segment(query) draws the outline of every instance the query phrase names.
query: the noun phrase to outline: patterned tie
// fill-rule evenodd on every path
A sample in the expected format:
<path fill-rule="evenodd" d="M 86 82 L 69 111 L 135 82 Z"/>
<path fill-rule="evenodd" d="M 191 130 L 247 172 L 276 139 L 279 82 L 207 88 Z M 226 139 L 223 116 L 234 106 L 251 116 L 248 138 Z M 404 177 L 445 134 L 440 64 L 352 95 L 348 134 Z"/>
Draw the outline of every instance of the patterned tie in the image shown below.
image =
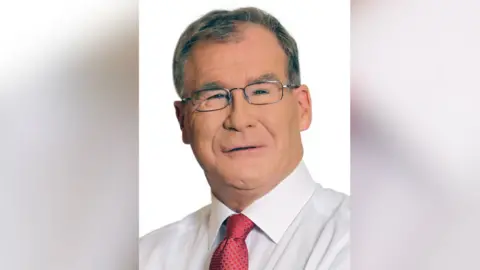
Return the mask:
<path fill-rule="evenodd" d="M 253 228 L 254 224 L 249 218 L 242 214 L 234 214 L 227 219 L 227 235 L 214 252 L 210 265 L 210 270 L 248 270 L 248 250 L 245 241 L 246 237 Z"/>

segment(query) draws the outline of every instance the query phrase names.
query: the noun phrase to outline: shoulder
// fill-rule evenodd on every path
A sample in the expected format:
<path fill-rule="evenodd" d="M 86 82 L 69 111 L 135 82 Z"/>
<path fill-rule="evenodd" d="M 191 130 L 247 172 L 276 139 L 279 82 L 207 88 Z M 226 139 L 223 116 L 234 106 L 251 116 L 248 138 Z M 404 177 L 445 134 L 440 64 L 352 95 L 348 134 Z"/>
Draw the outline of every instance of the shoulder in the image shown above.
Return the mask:
<path fill-rule="evenodd" d="M 323 265 L 328 265 L 328 269 L 349 269 L 350 261 L 350 217 L 351 213 L 350 202 L 350 197 L 343 193 L 335 191 L 331 189 L 326 189 L 319 186 L 313 196 L 313 208 L 322 225 L 320 229 L 323 241 L 319 241 L 318 245 L 313 253 L 317 252 L 320 256 Z"/>
<path fill-rule="evenodd" d="M 177 243 L 183 243 L 182 239 L 188 240 L 187 239 L 191 238 L 191 234 L 195 234 L 198 230 L 198 228 L 204 224 L 208 218 L 210 209 L 210 204 L 190 214 L 181 220 L 167 225 L 151 232 L 140 238 L 139 243 L 139 259 L 141 265 L 147 262 L 152 255 L 157 254 L 166 254 L 168 250 L 171 250 Z"/>
<path fill-rule="evenodd" d="M 343 193 L 330 189 L 323 188 L 319 185 L 312 198 L 313 208 L 316 214 L 315 215 L 319 218 L 323 228 L 324 233 L 332 237 L 332 245 L 337 246 L 331 248 L 342 250 L 350 245 L 350 227 L 351 217 L 350 197 Z"/>
<path fill-rule="evenodd" d="M 313 203 L 314 207 L 318 214 L 328 218 L 349 227 L 351 210 L 350 203 L 350 197 L 343 193 L 330 189 L 323 188 L 319 186 L 313 196 Z"/>

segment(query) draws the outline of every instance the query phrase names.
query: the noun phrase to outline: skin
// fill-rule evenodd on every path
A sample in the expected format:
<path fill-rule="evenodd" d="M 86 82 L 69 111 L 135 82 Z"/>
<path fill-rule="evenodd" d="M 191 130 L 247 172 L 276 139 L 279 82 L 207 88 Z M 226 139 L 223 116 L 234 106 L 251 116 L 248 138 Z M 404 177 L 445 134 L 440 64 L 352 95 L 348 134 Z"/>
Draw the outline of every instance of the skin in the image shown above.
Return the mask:
<path fill-rule="evenodd" d="M 300 133 L 309 128 L 312 119 L 311 100 L 309 90 L 305 84 L 291 90 L 285 89 L 283 99 L 278 103 L 266 105 L 251 105 L 244 98 L 241 90 L 232 91 L 233 100 L 231 105 L 221 110 L 210 112 L 196 112 L 192 103 L 183 104 L 179 100 L 174 103 L 184 142 L 190 145 L 197 160 L 204 171 L 213 194 L 228 207 L 239 213 L 254 201 L 267 193 L 293 171 L 303 157 L 303 150 Z M 210 82 L 216 82 L 226 88 L 243 87 L 253 80 L 265 74 L 273 74 L 283 83 L 287 82 L 287 58 L 274 34 L 262 26 L 248 23 L 241 26 L 241 37 L 231 42 L 202 41 L 195 45 L 185 65 L 185 96 L 188 97 L 191 92 Z M 226 149 L 246 145 L 256 145 L 256 149 L 247 151 L 225 152 Z"/>

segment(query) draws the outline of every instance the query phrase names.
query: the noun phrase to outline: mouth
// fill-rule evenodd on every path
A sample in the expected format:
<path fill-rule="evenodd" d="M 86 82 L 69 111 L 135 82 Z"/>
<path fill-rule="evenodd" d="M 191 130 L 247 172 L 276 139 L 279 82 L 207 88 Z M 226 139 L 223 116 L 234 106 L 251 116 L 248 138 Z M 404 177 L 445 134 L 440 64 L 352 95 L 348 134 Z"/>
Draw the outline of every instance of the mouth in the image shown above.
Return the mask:
<path fill-rule="evenodd" d="M 224 153 L 231 153 L 243 151 L 252 150 L 260 148 L 259 146 L 242 146 L 240 147 L 236 147 L 224 150 Z"/>

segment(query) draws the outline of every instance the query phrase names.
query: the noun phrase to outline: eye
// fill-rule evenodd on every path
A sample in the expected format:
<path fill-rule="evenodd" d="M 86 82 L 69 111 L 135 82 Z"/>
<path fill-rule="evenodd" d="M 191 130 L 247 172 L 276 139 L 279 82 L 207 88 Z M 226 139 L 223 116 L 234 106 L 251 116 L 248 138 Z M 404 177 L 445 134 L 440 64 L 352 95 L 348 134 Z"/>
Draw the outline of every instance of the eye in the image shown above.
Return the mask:
<path fill-rule="evenodd" d="M 223 93 L 219 93 L 212 95 L 207 98 L 207 100 L 218 99 L 226 98 L 226 95 Z"/>
<path fill-rule="evenodd" d="M 252 94 L 255 95 L 260 95 L 269 94 L 270 91 L 265 89 L 258 89 L 254 90 Z"/>

